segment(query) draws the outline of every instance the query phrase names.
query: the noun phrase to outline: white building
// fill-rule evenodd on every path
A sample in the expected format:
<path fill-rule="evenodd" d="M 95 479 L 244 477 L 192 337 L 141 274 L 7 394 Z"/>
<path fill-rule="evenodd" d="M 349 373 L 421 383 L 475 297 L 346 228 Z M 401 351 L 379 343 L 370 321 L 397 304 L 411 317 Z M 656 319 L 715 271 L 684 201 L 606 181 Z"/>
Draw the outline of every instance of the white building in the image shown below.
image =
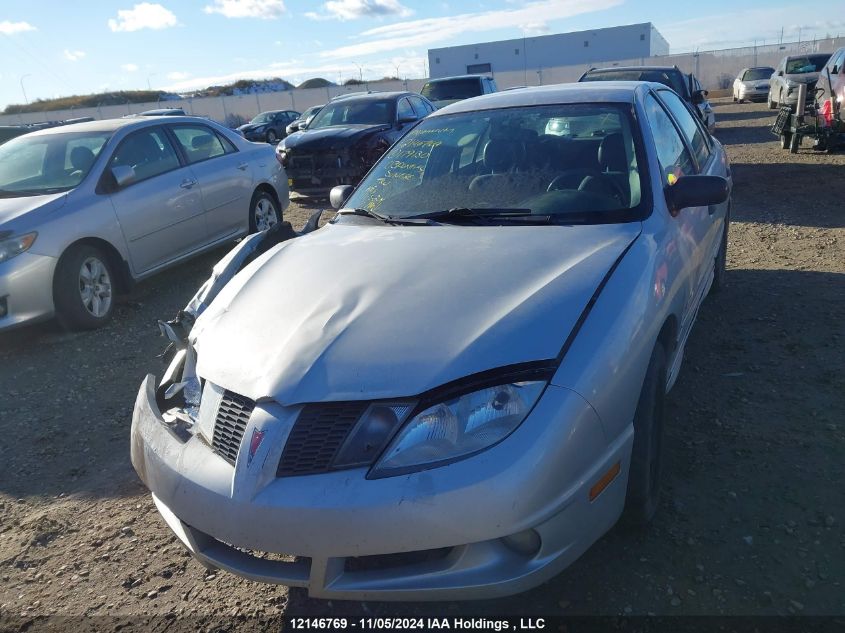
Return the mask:
<path fill-rule="evenodd" d="M 552 67 L 583 64 L 588 65 L 623 59 L 645 58 L 669 53 L 669 44 L 651 23 L 645 23 L 591 30 L 432 49 L 428 50 L 429 76 L 433 78 L 474 73 L 492 73 L 523 70 L 527 73 Z"/>

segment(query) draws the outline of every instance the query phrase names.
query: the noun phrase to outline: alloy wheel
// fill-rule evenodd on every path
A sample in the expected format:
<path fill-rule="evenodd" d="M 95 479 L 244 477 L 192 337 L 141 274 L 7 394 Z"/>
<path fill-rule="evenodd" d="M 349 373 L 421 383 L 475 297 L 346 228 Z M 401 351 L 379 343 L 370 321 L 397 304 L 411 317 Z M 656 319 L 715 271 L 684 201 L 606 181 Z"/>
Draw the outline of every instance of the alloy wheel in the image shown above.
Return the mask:
<path fill-rule="evenodd" d="M 80 299 L 87 312 L 93 316 L 99 318 L 106 316 L 110 309 L 112 301 L 112 282 L 107 267 L 97 257 L 88 257 L 83 262 L 80 268 L 78 278 Z"/>
<path fill-rule="evenodd" d="M 259 198 L 256 202 L 253 214 L 255 226 L 258 231 L 263 231 L 270 228 L 278 223 L 278 215 L 275 206 L 268 197 L 264 196 Z"/>

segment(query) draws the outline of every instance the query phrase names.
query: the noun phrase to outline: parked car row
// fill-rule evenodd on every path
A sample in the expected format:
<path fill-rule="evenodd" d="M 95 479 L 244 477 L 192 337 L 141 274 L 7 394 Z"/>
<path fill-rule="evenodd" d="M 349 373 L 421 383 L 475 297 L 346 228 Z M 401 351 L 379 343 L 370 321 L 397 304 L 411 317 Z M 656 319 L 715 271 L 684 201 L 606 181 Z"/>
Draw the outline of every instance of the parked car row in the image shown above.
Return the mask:
<path fill-rule="evenodd" d="M 766 66 L 743 68 L 733 82 L 732 97 L 735 102 L 754 101 L 766 101 L 770 109 L 788 106 L 794 109 L 798 101 L 799 88 L 802 84 L 807 86 L 807 101 L 822 101 L 832 95 L 838 99 L 838 104 L 845 101 L 845 47 L 832 53 L 813 53 L 783 56 L 776 69 Z"/>

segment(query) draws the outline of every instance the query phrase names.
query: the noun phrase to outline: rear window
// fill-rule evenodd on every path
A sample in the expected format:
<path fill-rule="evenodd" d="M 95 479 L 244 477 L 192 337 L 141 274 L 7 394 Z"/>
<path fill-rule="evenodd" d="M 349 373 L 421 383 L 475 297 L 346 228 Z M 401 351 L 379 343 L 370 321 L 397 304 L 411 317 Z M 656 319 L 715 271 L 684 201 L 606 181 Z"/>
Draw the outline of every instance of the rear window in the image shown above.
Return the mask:
<path fill-rule="evenodd" d="M 421 90 L 422 95 L 432 101 L 453 100 L 459 100 L 481 95 L 482 89 L 480 81 L 476 78 L 464 78 L 439 81 L 434 81 L 426 83 Z"/>
<path fill-rule="evenodd" d="M 683 97 L 687 96 L 686 85 L 682 73 L 673 71 L 654 70 L 644 69 L 630 69 L 626 70 L 618 70 L 598 71 L 588 72 L 580 81 L 644 81 L 660 83 L 671 88 Z"/>
<path fill-rule="evenodd" d="M 786 66 L 786 74 L 800 74 L 817 72 L 821 71 L 829 58 L 828 55 L 809 56 L 793 58 L 788 60 Z"/>
<path fill-rule="evenodd" d="M 749 81 L 769 79 L 772 74 L 774 73 L 774 69 L 770 68 L 759 68 L 757 69 L 750 69 L 745 72 L 742 78 L 743 81 Z"/>

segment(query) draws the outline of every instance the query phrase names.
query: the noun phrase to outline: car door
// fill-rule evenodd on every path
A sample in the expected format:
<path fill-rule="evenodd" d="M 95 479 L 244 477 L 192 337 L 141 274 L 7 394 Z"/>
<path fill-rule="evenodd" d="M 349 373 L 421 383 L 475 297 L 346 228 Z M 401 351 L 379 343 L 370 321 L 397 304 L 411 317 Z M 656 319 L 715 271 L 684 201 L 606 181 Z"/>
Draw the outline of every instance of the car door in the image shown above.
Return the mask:
<path fill-rule="evenodd" d="M 712 139 L 699 121 L 692 117 L 687 107 L 676 95 L 668 91 L 658 91 L 658 95 L 669 110 L 678 125 L 686 143 L 693 156 L 700 174 L 724 177 L 728 179 L 727 165 L 719 159 L 714 150 Z M 701 272 L 701 286 L 708 284 L 710 271 L 707 262 L 714 260 L 721 243 L 721 239 L 728 208 L 728 202 L 707 207 L 707 215 L 701 214 L 702 225 L 706 230 L 702 243 L 704 253 L 703 268 Z"/>
<path fill-rule="evenodd" d="M 191 166 L 197 180 L 205 212 L 209 243 L 244 233 L 248 230 L 249 205 L 253 190 L 252 167 L 249 160 L 230 141 L 210 127 L 201 123 L 179 123 L 168 126 L 175 142 L 186 163 Z"/>
<path fill-rule="evenodd" d="M 125 237 L 132 267 L 136 274 L 142 274 L 190 252 L 208 241 L 202 199 L 190 167 L 181 162 L 171 140 L 161 125 L 134 131 L 119 143 L 106 165 L 108 170 L 117 167 L 130 167 L 134 175 L 124 187 L 112 187 L 108 195 Z"/>
<path fill-rule="evenodd" d="M 667 279 L 667 285 L 677 287 L 684 297 L 684 310 L 678 340 L 684 340 L 693 322 L 702 297 L 702 275 L 707 265 L 709 246 L 707 242 L 713 222 L 709 207 L 690 207 L 679 212 L 672 223 L 675 235 L 672 241 L 670 271 L 679 271 L 677 279 Z M 652 132 L 661 169 L 661 189 L 672 186 L 678 179 L 699 173 L 695 158 L 682 133 L 667 107 L 659 100 L 654 92 L 650 92 L 644 102 L 646 117 Z M 695 126 L 693 115 L 678 97 L 669 89 L 660 92 L 674 95 Z"/>

